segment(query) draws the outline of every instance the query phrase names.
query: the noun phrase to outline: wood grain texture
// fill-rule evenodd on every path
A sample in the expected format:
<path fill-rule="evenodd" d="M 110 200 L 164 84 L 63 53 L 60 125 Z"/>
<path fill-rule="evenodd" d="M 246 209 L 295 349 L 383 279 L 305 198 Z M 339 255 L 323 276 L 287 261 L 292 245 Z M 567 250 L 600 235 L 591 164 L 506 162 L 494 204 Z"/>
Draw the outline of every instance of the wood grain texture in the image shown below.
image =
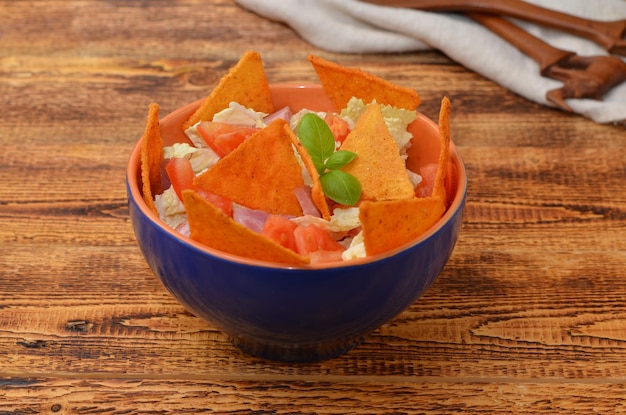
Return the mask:
<path fill-rule="evenodd" d="M 399 380 L 380 383 L 375 382 L 325 381 L 292 381 L 270 377 L 262 378 L 266 385 L 260 385 L 259 380 L 238 379 L 225 381 L 208 380 L 184 381 L 168 379 L 149 380 L 129 379 L 98 379 L 83 381 L 74 381 L 62 378 L 52 379 L 28 379 L 19 381 L 9 380 L 4 383 L 11 390 L 7 397 L 17 403 L 4 407 L 10 413 L 107 414 L 129 413 L 138 414 L 160 413 L 185 414 L 210 413 L 275 414 L 279 413 L 296 414 L 336 414 L 340 413 L 421 414 L 484 413 L 494 414 L 533 413 L 571 414 L 576 412 L 590 414 L 618 413 L 625 409 L 623 401 L 624 386 L 616 384 L 573 384 L 559 387 L 540 383 L 483 383 L 479 381 L 466 383 L 421 381 L 416 383 Z M 589 393 L 604 396 L 602 403 L 588 396 Z M 199 401 L 212 402 L 205 406 L 196 406 Z M 546 390 L 553 395 L 546 397 Z"/>
<path fill-rule="evenodd" d="M 455 63 L 436 51 L 401 54 L 344 55 L 324 52 L 307 44 L 284 25 L 266 20 L 235 5 L 232 1 L 50 0 L 0 3 L 0 414 L 240 413 L 607 414 L 624 412 L 626 373 L 626 187 L 626 132 L 623 126 L 602 125 L 528 102 Z M 452 101 L 452 137 L 467 164 L 469 180 L 467 208 L 459 242 L 447 267 L 429 291 L 406 311 L 370 335 L 361 346 L 336 360 L 288 366 L 245 356 L 222 333 L 182 308 L 151 273 L 138 249 L 128 217 L 124 179 L 127 157 L 143 130 L 148 103 L 158 101 L 164 113 L 204 96 L 242 53 L 251 47 L 262 53 L 270 82 L 315 82 L 316 76 L 304 56 L 310 52 L 362 69 L 420 91 L 423 113 L 436 120 L 443 95 Z"/>

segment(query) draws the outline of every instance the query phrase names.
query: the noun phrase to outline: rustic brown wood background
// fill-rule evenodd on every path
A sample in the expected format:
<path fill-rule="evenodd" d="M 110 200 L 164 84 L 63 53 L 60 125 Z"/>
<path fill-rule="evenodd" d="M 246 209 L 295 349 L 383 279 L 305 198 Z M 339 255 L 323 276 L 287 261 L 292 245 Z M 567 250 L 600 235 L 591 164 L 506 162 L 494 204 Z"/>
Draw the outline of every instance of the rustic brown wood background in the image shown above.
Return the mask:
<path fill-rule="evenodd" d="M 626 298 L 626 132 L 623 126 L 598 125 L 589 120 L 530 103 L 435 52 L 388 55 L 339 55 L 319 51 L 296 36 L 288 27 L 259 17 L 226 0 L 80 0 L 4 1 L 0 1 L 0 414 L 60 413 L 65 414 L 317 413 L 532 414 L 608 414 L 626 411 Z M 452 99 L 452 135 L 467 164 L 469 179 L 468 205 L 460 239 L 448 266 L 427 294 L 396 319 L 373 333 L 363 345 L 338 359 L 314 364 L 294 365 L 272 363 L 242 355 L 219 331 L 185 311 L 151 274 L 138 249 L 128 218 L 124 181 L 125 166 L 132 147 L 141 134 L 149 102 L 160 102 L 163 115 L 179 106 L 205 96 L 221 75 L 250 47 L 262 53 L 270 82 L 313 82 L 316 78 L 304 56 L 311 52 L 345 64 L 359 67 L 421 92 L 423 113 L 436 119 L 442 95 Z"/>

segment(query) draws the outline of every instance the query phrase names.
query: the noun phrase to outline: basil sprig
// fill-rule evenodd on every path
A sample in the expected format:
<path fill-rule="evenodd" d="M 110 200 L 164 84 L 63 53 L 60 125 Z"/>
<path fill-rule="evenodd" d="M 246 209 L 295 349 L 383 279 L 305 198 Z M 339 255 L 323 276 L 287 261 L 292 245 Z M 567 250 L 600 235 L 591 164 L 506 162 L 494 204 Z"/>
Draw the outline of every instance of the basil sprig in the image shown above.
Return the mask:
<path fill-rule="evenodd" d="M 344 205 L 356 205 L 361 195 L 361 184 L 354 176 L 341 170 L 340 169 L 356 158 L 356 153 L 344 150 L 335 151 L 335 141 L 331 130 L 324 120 L 314 113 L 307 113 L 302 118 L 297 129 L 297 135 L 310 156 L 320 177 L 320 181 L 325 195 L 334 201 Z"/>

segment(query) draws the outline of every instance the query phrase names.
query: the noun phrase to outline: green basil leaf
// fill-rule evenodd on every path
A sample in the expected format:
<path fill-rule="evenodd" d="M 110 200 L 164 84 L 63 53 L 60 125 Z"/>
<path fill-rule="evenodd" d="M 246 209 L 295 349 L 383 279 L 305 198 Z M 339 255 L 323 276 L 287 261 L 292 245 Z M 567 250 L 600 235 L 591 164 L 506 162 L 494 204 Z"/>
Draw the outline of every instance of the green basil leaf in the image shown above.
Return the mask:
<path fill-rule="evenodd" d="M 331 155 L 326 162 L 326 168 L 330 170 L 336 170 L 340 169 L 352 161 L 356 157 L 356 153 L 350 151 L 344 150 L 339 150 Z"/>
<path fill-rule="evenodd" d="M 360 198 L 362 189 L 358 180 L 352 175 L 341 170 L 330 170 L 320 176 L 321 185 L 325 195 L 334 201 L 343 205 L 352 206 L 356 204 Z"/>
<path fill-rule="evenodd" d="M 299 139 L 313 160 L 317 170 L 321 175 L 325 170 L 325 162 L 335 151 L 335 142 L 332 132 L 324 120 L 314 113 L 307 113 L 302 118 L 299 123 L 297 130 L 297 134 Z"/>

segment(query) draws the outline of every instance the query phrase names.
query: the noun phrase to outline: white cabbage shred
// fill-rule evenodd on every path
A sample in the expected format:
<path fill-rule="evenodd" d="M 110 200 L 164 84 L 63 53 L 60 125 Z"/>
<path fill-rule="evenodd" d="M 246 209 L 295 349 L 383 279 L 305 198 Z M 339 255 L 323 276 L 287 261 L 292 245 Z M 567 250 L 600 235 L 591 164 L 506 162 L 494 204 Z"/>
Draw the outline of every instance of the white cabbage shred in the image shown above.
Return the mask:
<path fill-rule="evenodd" d="M 215 122 L 220 122 L 235 125 L 239 125 L 260 128 L 266 127 L 263 120 L 268 114 L 252 110 L 236 102 L 231 102 L 227 108 L 215 114 L 212 121 Z"/>
<path fill-rule="evenodd" d="M 388 129 L 395 141 L 401 154 L 406 158 L 406 151 L 410 146 L 412 137 L 411 133 L 407 131 L 407 126 L 416 119 L 417 115 L 415 111 L 397 108 L 389 105 L 381 105 L 381 111 Z M 376 99 L 369 104 L 365 104 L 362 99 L 352 97 L 349 101 L 346 108 L 341 111 L 340 116 L 348 121 L 352 128 L 359 118 L 365 111 L 369 105 L 376 104 Z"/>

